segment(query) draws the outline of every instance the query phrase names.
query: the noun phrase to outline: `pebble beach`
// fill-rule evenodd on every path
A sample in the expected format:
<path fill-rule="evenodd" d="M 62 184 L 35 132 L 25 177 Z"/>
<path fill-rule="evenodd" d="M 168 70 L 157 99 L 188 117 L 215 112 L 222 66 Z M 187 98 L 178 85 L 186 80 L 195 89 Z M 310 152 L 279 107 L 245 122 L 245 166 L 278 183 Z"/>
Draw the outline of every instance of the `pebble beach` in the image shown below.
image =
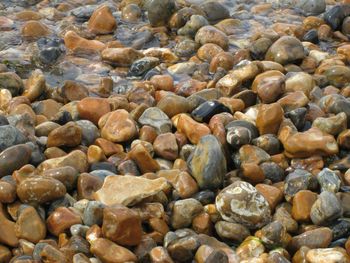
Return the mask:
<path fill-rule="evenodd" d="M 350 0 L 32 0 L 0 0 L 0 263 L 310 263 L 350 263 Z"/>

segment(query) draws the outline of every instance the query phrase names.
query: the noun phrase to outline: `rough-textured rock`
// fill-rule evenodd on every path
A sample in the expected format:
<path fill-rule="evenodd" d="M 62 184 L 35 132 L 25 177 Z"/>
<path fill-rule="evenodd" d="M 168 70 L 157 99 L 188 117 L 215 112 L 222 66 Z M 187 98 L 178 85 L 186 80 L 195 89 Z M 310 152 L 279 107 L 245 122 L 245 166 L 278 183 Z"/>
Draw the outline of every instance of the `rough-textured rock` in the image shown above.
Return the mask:
<path fill-rule="evenodd" d="M 242 182 L 238 181 L 225 188 L 220 192 L 216 198 L 215 204 L 223 219 L 229 222 L 236 222 L 241 224 L 251 229 L 258 228 L 267 224 L 271 219 L 271 211 L 268 203 L 266 200 L 253 186 L 246 182 Z"/>
<path fill-rule="evenodd" d="M 107 205 L 121 204 L 126 205 L 131 205 L 136 203 L 150 196 L 152 196 L 167 188 L 167 182 L 164 178 L 160 178 L 153 180 L 148 179 L 140 177 L 128 176 L 107 176 L 101 189 L 95 193 L 95 199 Z"/>

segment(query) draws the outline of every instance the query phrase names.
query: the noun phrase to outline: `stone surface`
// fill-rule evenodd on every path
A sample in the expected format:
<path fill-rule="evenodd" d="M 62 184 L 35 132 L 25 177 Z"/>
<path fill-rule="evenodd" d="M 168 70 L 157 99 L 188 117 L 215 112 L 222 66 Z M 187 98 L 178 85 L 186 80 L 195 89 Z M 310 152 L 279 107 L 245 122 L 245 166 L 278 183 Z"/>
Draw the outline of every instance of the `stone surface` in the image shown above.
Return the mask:
<path fill-rule="evenodd" d="M 101 129 L 101 136 L 104 138 L 113 142 L 124 142 L 129 140 L 135 137 L 137 133 L 137 129 L 136 125 L 134 121 L 126 110 L 117 110 L 110 113 L 111 114 L 104 115 L 102 119 L 101 118 L 99 122 L 99 126 Z"/>
<path fill-rule="evenodd" d="M 116 29 L 117 25 L 116 21 L 109 7 L 105 5 L 103 5 L 94 11 L 88 22 L 88 29 L 92 32 L 96 34 L 104 34 L 111 33 Z"/>
<path fill-rule="evenodd" d="M 121 204 L 126 205 L 131 205 L 141 201 L 141 200 L 154 195 L 167 188 L 167 181 L 163 178 L 152 180 L 144 178 L 131 176 L 107 176 L 101 189 L 95 193 L 95 199 L 107 205 Z"/>
<path fill-rule="evenodd" d="M 105 208 L 103 212 L 103 220 L 102 231 L 104 236 L 110 240 L 120 245 L 125 246 L 133 246 L 138 245 L 141 241 L 142 231 L 141 222 L 141 218 L 137 213 L 130 209 L 122 205 L 113 205 L 113 206 Z"/>
<path fill-rule="evenodd" d="M 258 228 L 267 224 L 271 219 L 271 211 L 268 203 L 264 197 L 251 185 L 249 183 L 243 182 L 238 181 L 225 188 L 220 192 L 216 198 L 215 204 L 223 219 L 229 222 L 235 222 L 240 223 L 250 229 Z"/>
<path fill-rule="evenodd" d="M 224 177 L 227 171 L 226 160 L 220 143 L 214 135 L 208 135 L 201 138 L 195 150 L 189 158 L 187 163 L 192 175 L 196 180 L 200 188 L 205 189 L 214 189 L 219 187 L 222 185 Z"/>
<path fill-rule="evenodd" d="M 310 216 L 313 223 L 317 225 L 323 225 L 331 222 L 335 219 L 341 217 L 343 211 L 340 203 L 335 194 L 331 192 L 325 191 L 320 194 L 318 198 L 312 206 Z"/>

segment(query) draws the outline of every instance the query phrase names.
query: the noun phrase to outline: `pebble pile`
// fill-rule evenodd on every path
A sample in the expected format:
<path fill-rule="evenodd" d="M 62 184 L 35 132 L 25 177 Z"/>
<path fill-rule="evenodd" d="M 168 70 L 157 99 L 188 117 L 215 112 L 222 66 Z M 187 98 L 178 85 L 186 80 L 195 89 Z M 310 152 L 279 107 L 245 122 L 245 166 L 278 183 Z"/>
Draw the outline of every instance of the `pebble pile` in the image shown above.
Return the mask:
<path fill-rule="evenodd" d="M 272 0 L 268 1 L 226 0 L 1 0 L 0 5 L 0 263 L 125 263 L 130 262 L 159 263 L 350 263 L 350 0 Z"/>

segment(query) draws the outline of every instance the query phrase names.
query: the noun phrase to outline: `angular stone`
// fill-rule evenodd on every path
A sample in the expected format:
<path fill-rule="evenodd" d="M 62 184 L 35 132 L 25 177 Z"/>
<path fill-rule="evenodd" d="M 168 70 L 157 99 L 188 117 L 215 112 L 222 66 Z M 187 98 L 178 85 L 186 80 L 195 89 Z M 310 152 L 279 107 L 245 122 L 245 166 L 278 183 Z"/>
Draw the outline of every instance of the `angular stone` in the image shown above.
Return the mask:
<path fill-rule="evenodd" d="M 267 134 L 277 134 L 280 125 L 283 119 L 284 112 L 280 105 L 277 103 L 273 103 L 271 104 L 265 104 L 260 106 L 258 113 L 256 121 L 256 127 L 258 128 L 260 135 Z"/>
<path fill-rule="evenodd" d="M 152 180 L 140 177 L 130 176 L 107 176 L 104 181 L 102 188 L 95 193 L 95 199 L 107 205 L 122 204 L 126 206 L 134 204 L 150 196 L 156 195 L 161 191 L 167 189 L 167 182 L 165 178 L 160 178 Z"/>
<path fill-rule="evenodd" d="M 317 225 L 322 225 L 330 223 L 334 220 L 342 216 L 343 211 L 340 203 L 335 194 L 331 192 L 325 191 L 320 194 L 318 198 L 311 208 L 311 212 L 310 216 L 313 223 Z"/>
<path fill-rule="evenodd" d="M 347 126 L 347 115 L 343 112 L 341 112 L 334 116 L 327 118 L 320 117 L 316 118 L 312 124 L 312 127 L 316 127 L 320 129 L 320 130 L 324 132 L 335 136 L 342 132 L 342 131 L 346 130 Z"/>
<path fill-rule="evenodd" d="M 308 189 L 311 183 L 313 177 L 312 174 L 305 170 L 301 169 L 296 169 L 295 171 L 289 174 L 288 175 L 285 180 L 284 189 L 284 194 L 287 201 L 290 201 L 299 191 Z"/>
<path fill-rule="evenodd" d="M 140 143 L 140 144 L 135 145 L 128 154 L 128 157 L 136 163 L 142 173 L 152 172 L 156 172 L 160 169 L 160 165 L 155 161 L 145 147 Z"/>
<path fill-rule="evenodd" d="M 113 206 L 105 208 L 103 214 L 103 223 L 102 227 L 103 235 L 110 240 L 120 245 L 127 246 L 133 246 L 137 245 L 141 242 L 142 232 L 141 219 L 139 215 L 134 211 L 122 205 L 113 205 Z"/>
<path fill-rule="evenodd" d="M 86 172 L 88 168 L 88 164 L 86 154 L 79 150 L 75 150 L 66 155 L 65 156 L 51 159 L 49 159 L 43 162 L 38 166 L 38 170 L 40 171 L 44 171 L 50 169 L 62 167 L 66 166 L 70 166 L 74 168 L 81 173 Z"/>
<path fill-rule="evenodd" d="M 20 130 L 13 126 L 9 125 L 2 125 L 4 126 L 0 126 L 0 151 L 2 151 L 10 147 L 15 145 L 24 143 L 28 141 L 28 140 L 23 134 Z"/>
<path fill-rule="evenodd" d="M 34 243 L 38 243 L 40 240 L 45 239 L 46 235 L 46 227 L 45 223 L 33 206 L 27 206 L 21 210 L 15 225 L 15 230 L 16 236 L 20 239 L 24 239 Z"/>
<path fill-rule="evenodd" d="M 336 193 L 339 191 L 341 185 L 341 181 L 340 179 L 335 172 L 327 168 L 324 168 L 321 172 L 317 174 L 317 178 L 319 183 L 321 187 L 321 191 L 327 191 L 331 192 Z"/>
<path fill-rule="evenodd" d="M 145 110 L 138 120 L 139 123 L 143 125 L 147 125 L 152 127 L 155 128 L 159 135 L 160 134 L 170 132 L 172 127 L 172 124 L 170 120 L 166 114 L 158 108 L 156 107 L 152 107 Z"/>
<path fill-rule="evenodd" d="M 193 219 L 198 215 L 203 212 L 203 207 L 201 203 L 195 199 L 191 198 L 187 199 L 181 200 L 175 202 L 172 211 L 171 223 L 173 228 L 176 229 L 185 228 L 190 226 L 192 222 Z"/>
<path fill-rule="evenodd" d="M 224 220 L 230 222 L 234 222 L 239 223 L 251 229 L 259 228 L 267 224 L 271 219 L 271 210 L 268 203 L 264 197 L 251 185 L 246 182 L 238 181 L 225 188 L 217 195 L 215 203 L 218 210 Z"/>
<path fill-rule="evenodd" d="M 310 220 L 310 214 L 312 206 L 317 199 L 317 194 L 308 190 L 302 190 L 298 192 L 297 192 L 293 198 L 292 215 L 294 219 L 300 222 L 309 222 Z"/>
<path fill-rule="evenodd" d="M 201 138 L 194 152 L 190 156 L 187 162 L 192 175 L 196 180 L 200 188 L 205 189 L 214 189 L 219 187 L 222 185 L 224 177 L 227 171 L 226 163 L 226 159 L 221 145 L 217 138 L 212 135 L 208 135 Z"/>

